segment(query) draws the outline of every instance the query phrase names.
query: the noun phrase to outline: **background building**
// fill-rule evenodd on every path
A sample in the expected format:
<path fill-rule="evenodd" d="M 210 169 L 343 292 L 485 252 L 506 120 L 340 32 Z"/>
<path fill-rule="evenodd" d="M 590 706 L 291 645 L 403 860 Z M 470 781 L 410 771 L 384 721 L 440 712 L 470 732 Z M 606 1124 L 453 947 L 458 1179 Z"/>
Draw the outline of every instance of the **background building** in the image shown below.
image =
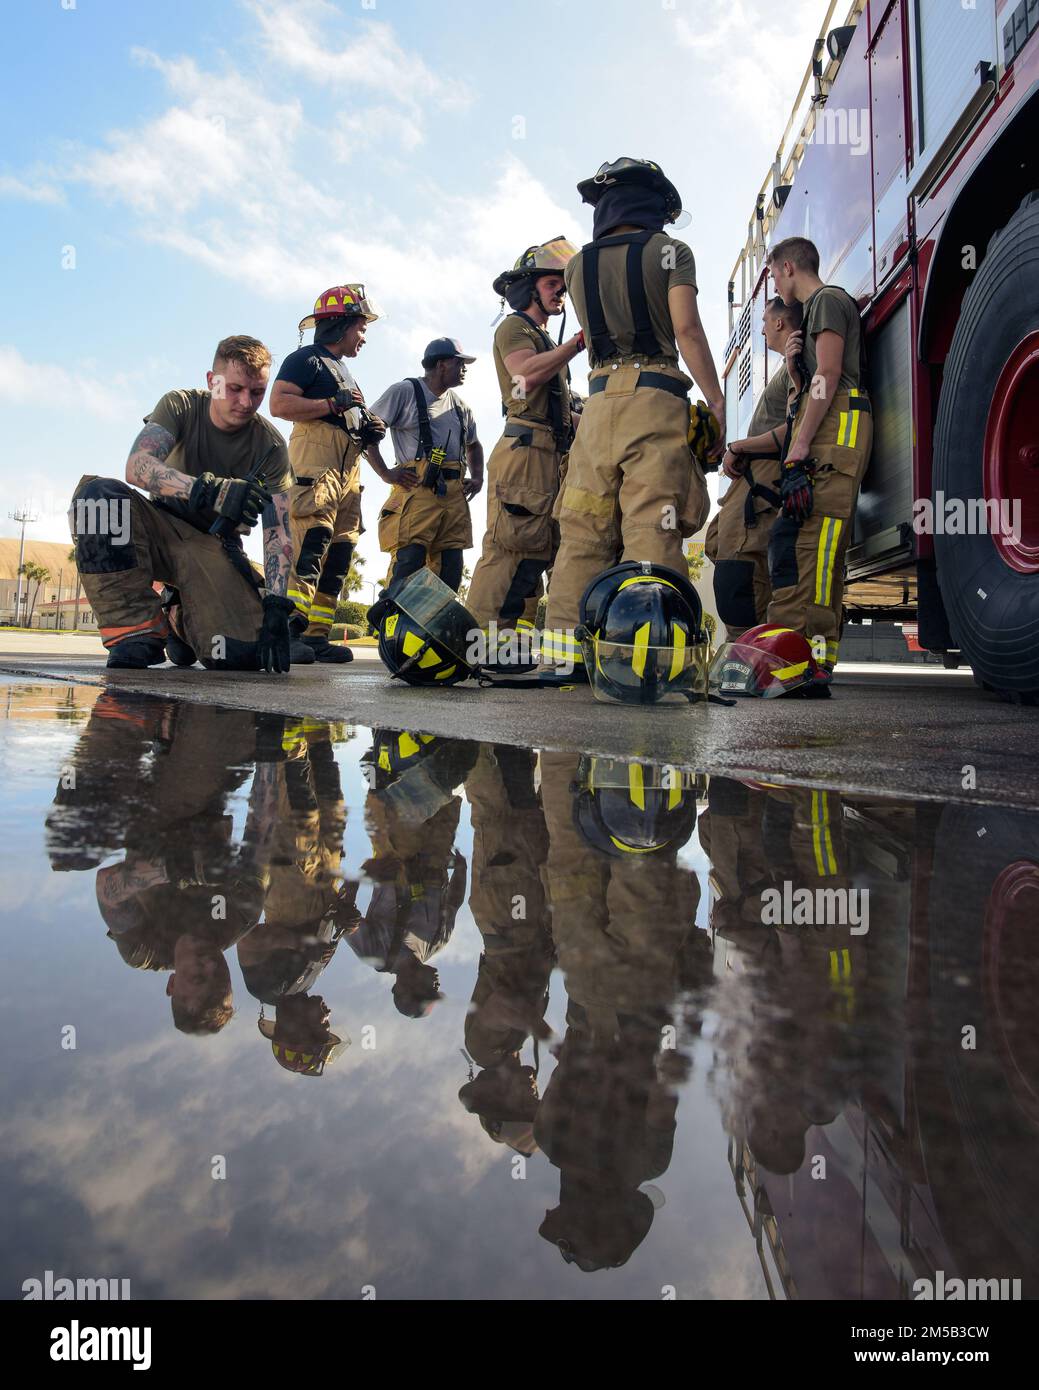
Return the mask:
<path fill-rule="evenodd" d="M 48 571 L 50 577 L 39 584 L 22 576 L 22 613 L 16 613 L 18 586 L 19 538 L 0 538 L 0 625 L 25 625 L 38 626 L 69 630 L 77 626 L 73 613 L 78 608 L 78 625 L 96 627 L 88 605 L 83 597 L 75 564 L 69 557 L 72 541 L 58 542 L 25 541 L 24 563 L 38 565 Z"/>

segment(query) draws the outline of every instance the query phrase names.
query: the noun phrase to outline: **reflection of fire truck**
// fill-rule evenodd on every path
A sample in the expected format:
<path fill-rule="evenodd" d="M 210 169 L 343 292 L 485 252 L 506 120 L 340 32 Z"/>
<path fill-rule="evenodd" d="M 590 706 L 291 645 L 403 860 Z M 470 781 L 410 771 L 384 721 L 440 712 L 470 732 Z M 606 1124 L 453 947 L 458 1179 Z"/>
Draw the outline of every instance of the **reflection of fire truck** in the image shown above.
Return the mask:
<path fill-rule="evenodd" d="M 1034 1199 L 1034 1159 L 1039 1131 L 1039 1030 L 1034 1009 L 1039 966 L 1034 947 L 1039 898 L 1038 822 L 1034 812 L 967 805 L 945 807 L 843 798 L 841 818 L 851 880 L 868 886 L 872 907 L 859 1009 L 837 1058 L 798 1055 L 798 1091 L 809 1097 L 824 1093 L 834 1073 L 849 1082 L 829 1121 L 812 1123 L 804 1133 L 804 1160 L 791 1172 L 769 1172 L 746 1137 L 729 1138 L 729 1162 L 772 1299 L 913 1299 L 917 1280 L 1019 1278 L 1026 1297 L 1033 1297 L 1039 1270 L 1039 1220 Z M 740 945 L 718 938 L 715 944 L 716 979 L 744 979 L 743 1007 L 764 1029 L 771 1056 L 784 1045 L 780 1020 L 801 1007 L 796 980 L 779 967 L 769 976 Z M 743 1071 L 744 1097 L 770 1101 L 775 1067 Z M 963 1046 L 965 1025 L 975 1027 L 974 1046 Z"/>
<path fill-rule="evenodd" d="M 820 247 L 822 279 L 842 285 L 859 301 L 867 334 L 875 424 L 874 452 L 860 498 L 845 599 L 849 616 L 919 621 L 920 643 L 955 665 L 961 652 L 983 684 L 1032 703 L 1039 699 L 1039 153 L 1039 0 L 855 0 L 848 11 L 831 0 L 814 58 L 757 202 L 729 289 L 731 334 L 725 365 L 729 436 L 744 436 L 755 399 L 773 369 L 758 329 L 767 293 L 766 249 L 788 235 L 806 235 Z"/>

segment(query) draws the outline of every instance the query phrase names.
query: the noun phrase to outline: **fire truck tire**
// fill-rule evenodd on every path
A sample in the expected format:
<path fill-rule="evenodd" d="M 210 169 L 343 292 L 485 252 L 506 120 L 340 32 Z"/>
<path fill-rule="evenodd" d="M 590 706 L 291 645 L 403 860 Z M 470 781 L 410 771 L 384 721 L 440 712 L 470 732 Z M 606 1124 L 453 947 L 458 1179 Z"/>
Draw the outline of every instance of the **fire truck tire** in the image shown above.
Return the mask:
<path fill-rule="evenodd" d="M 1035 413 L 1039 408 L 1039 341 L 1039 193 L 1029 193 L 1009 223 L 992 240 L 964 301 L 945 367 L 934 440 L 933 494 L 938 582 L 953 637 L 981 685 L 1016 703 L 1039 704 L 1039 539 L 1035 534 L 1039 480 L 1035 460 Z M 974 516 L 978 498 L 1006 508 L 1005 514 L 1012 520 L 1015 501 L 1021 507 L 1023 543 L 1010 546 L 987 525 L 983 534 L 949 534 L 946 510 L 961 501 L 966 519 Z"/>
<path fill-rule="evenodd" d="M 1001 807 L 953 805 L 943 811 L 936 830 L 928 916 L 928 1029 L 918 1034 L 923 1072 L 916 1070 L 925 1164 L 944 1240 L 967 1264 L 970 1275 L 997 1268 L 1035 1277 L 1039 1263 L 1039 1212 L 1034 1195 L 1034 1157 L 1039 1140 L 1039 1050 L 1035 1013 L 1039 960 L 1034 948 L 1039 917 L 1039 843 L 1034 812 Z"/>

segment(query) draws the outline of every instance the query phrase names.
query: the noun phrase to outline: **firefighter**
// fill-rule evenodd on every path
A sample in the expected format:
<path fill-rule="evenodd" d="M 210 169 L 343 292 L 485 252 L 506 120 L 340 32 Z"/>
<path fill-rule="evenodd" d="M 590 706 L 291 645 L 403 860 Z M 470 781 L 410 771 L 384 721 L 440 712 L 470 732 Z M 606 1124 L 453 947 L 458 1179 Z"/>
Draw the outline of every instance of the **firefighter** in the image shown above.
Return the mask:
<path fill-rule="evenodd" d="M 491 1137 L 528 1156 L 535 1148 L 532 1127 L 538 1104 L 537 1073 L 540 1044 L 552 1035 L 545 1021 L 549 979 L 555 961 L 543 871 L 549 843 L 540 796 L 534 785 L 535 755 L 529 750 L 506 745 L 482 745 L 465 785 L 473 828 L 471 911 L 482 938 L 482 955 L 464 1030 L 467 1054 L 480 1073 L 472 1074 L 458 1096 L 469 1112 L 476 1114 Z M 521 1060 L 523 1047 L 532 1037 L 535 1046 L 533 1067 Z"/>
<path fill-rule="evenodd" d="M 163 663 L 167 653 L 181 666 L 200 660 L 207 669 L 288 671 L 291 664 L 314 660 L 308 648 L 292 643 L 288 622 L 294 604 L 287 596 L 292 550 L 289 522 L 289 492 L 292 476 L 285 441 L 271 423 L 257 413 L 266 391 L 271 355 L 264 345 L 251 337 L 231 336 L 218 343 L 206 389 L 170 390 L 157 404 L 131 447 L 124 480 L 84 476 L 76 487 L 70 512 L 78 568 L 112 668 L 143 668 Z M 259 581 L 242 548 L 240 533 L 250 530 L 262 513 L 264 544 L 264 597 L 257 592 Z M 156 580 L 176 591 L 180 630 L 173 633 L 154 586 Z M 209 534 L 218 522 L 222 534 Z"/>
<path fill-rule="evenodd" d="M 391 470 L 384 465 L 377 442 L 367 448 L 367 459 L 379 477 L 393 486 L 379 516 L 379 547 L 393 558 L 386 590 L 393 595 L 408 576 L 428 564 L 438 569 L 441 577 L 456 593 L 462 580 L 464 550 L 473 545 L 469 503 L 483 486 L 484 459 L 473 413 L 454 390 L 464 381 L 466 368 L 475 361 L 454 338 L 442 337 L 428 343 L 422 360 L 423 378 L 408 378 L 389 387 L 371 407 L 391 430 L 397 466 Z"/>
<path fill-rule="evenodd" d="M 326 722 L 305 719 L 286 721 L 281 741 L 283 757 L 272 765 L 268 795 L 271 811 L 270 873 L 262 923 L 237 946 L 244 985 L 261 1004 L 260 1032 L 271 1042 L 273 1056 L 280 1066 L 297 1074 L 320 1075 L 347 1046 L 349 1039 L 329 1027 L 330 1010 L 314 989 L 344 935 L 355 929 L 360 919 L 355 903 L 358 882 L 339 877 L 347 812 L 333 744 L 334 727 Z M 274 1019 L 262 1018 L 262 1006 L 274 1007 Z"/>
<path fill-rule="evenodd" d="M 730 442 L 722 461 L 722 471 L 732 481 L 706 534 L 705 551 L 714 564 L 714 591 L 719 613 L 731 641 L 765 619 L 771 592 L 768 574 L 768 537 L 777 514 L 779 458 L 784 439 L 791 384 L 785 362 L 772 373 L 756 405 L 746 438 Z M 778 296 L 766 306 L 762 332 L 769 351 L 785 356 L 785 346 L 790 334 L 800 329 L 802 318 L 801 303 L 786 304 Z"/>
<path fill-rule="evenodd" d="M 678 770 L 582 755 L 541 752 L 541 789 L 549 838 L 546 872 L 551 905 L 553 937 L 567 992 L 567 1032 L 534 1122 L 534 1140 L 560 1172 L 560 1201 L 541 1223 L 540 1235 L 558 1247 L 564 1259 L 587 1271 L 622 1265 L 647 1234 L 654 1215 L 653 1201 L 639 1187 L 666 1170 L 671 1160 L 677 1105 L 676 1084 L 687 1075 L 687 1060 L 678 1047 L 673 1008 L 683 979 L 683 958 L 693 945 L 699 890 L 696 874 L 678 862 L 678 853 L 696 827 L 696 786 Z"/>
<path fill-rule="evenodd" d="M 873 432 L 870 401 L 867 394 L 864 346 L 858 305 L 843 289 L 820 281 L 818 248 L 805 238 L 789 238 L 772 247 L 767 263 L 778 293 L 786 302 L 799 301 L 803 311 L 803 330 L 789 336 L 786 347 L 788 367 L 798 396 L 780 473 L 781 513 L 773 524 L 769 545 L 769 565 L 772 594 L 766 621 L 800 631 L 811 641 L 820 669 L 814 689 L 819 696 L 828 696 L 840 638 L 845 556 L 852 535 L 858 491 L 870 457 Z"/>
<path fill-rule="evenodd" d="M 562 271 L 576 250 L 563 236 L 525 250 L 512 269 L 496 277 L 492 288 L 513 308 L 494 333 L 493 354 L 506 424 L 488 462 L 488 512 L 482 551 L 468 590 L 467 605 L 483 628 L 496 621 L 499 638 L 507 642 L 517 629 L 531 631 L 545 571 L 550 568 L 558 543 L 558 526 L 551 516 L 573 434 L 568 364 L 585 346 L 581 332 L 557 346 L 545 330 L 550 317 L 564 313 L 565 284 Z M 488 661 L 495 661 L 496 648 L 488 651 Z"/>
<path fill-rule="evenodd" d="M 175 704 L 123 691 L 108 691 L 97 701 L 72 757 L 73 779 L 63 777 L 47 820 L 47 847 L 52 866 L 58 870 L 97 868 L 95 887 L 100 915 L 123 960 L 134 969 L 170 972 L 167 987 L 175 1027 L 184 1032 L 210 1035 L 225 1027 L 232 1015 L 231 980 L 224 953 L 254 929 L 263 909 L 269 866 L 259 829 L 264 820 L 261 788 L 253 781 L 246 829 L 237 844 L 229 808 L 261 749 L 261 715 L 194 703 Z"/>
<path fill-rule="evenodd" d="M 294 423 L 289 442 L 289 456 L 295 477 L 290 508 L 294 564 L 289 596 L 297 606 L 289 625 L 322 663 L 346 663 L 353 659 L 349 647 L 330 643 L 329 634 L 357 542 L 362 531 L 360 457 L 363 446 L 384 436 L 386 426 L 366 412 L 362 415 L 363 395 L 341 359 L 356 357 L 364 345 L 367 327 L 379 317 L 362 284 L 332 286 L 318 297 L 313 310 L 299 325 L 301 343 L 304 330 L 314 328 L 314 345 L 293 351 L 282 363 L 271 394 L 271 414 Z"/>
<path fill-rule="evenodd" d="M 656 164 L 623 157 L 577 185 L 583 200 L 593 205 L 593 240 L 566 265 L 565 280 L 587 343 L 590 369 L 589 392 L 555 511 L 560 524 L 560 546 L 552 576 L 542 654 L 543 679 L 549 684 L 583 675 L 582 651 L 574 635 L 581 596 L 594 576 L 619 559 L 657 562 L 683 574 L 686 570 L 679 520 L 687 501 L 692 460 L 688 442 L 690 379 L 678 368 L 679 351 L 708 398 L 707 403 L 720 428 L 720 439 L 709 457 L 721 457 L 725 404 L 698 312 L 694 256 L 687 245 L 664 234 L 664 226 L 681 216 L 681 197 Z"/>

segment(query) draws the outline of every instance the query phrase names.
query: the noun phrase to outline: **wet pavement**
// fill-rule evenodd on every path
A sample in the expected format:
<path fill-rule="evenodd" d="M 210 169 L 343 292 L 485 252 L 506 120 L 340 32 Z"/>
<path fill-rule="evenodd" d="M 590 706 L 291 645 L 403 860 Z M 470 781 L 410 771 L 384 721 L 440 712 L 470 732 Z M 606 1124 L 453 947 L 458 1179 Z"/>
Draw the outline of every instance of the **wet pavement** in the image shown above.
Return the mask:
<path fill-rule="evenodd" d="M 32 1277 L 129 1279 L 132 1298 L 729 1298 L 912 1298 L 918 1280 L 1018 1279 L 1026 1300 L 1039 1288 L 1039 1217 L 1033 1195 L 1039 1121 L 1039 813 L 969 800 L 959 782 L 947 802 L 701 774 L 680 765 L 398 731 L 95 686 L 7 680 L 0 688 L 4 871 L 1 1145 L 5 1175 L 2 1295 L 16 1299 Z"/>

